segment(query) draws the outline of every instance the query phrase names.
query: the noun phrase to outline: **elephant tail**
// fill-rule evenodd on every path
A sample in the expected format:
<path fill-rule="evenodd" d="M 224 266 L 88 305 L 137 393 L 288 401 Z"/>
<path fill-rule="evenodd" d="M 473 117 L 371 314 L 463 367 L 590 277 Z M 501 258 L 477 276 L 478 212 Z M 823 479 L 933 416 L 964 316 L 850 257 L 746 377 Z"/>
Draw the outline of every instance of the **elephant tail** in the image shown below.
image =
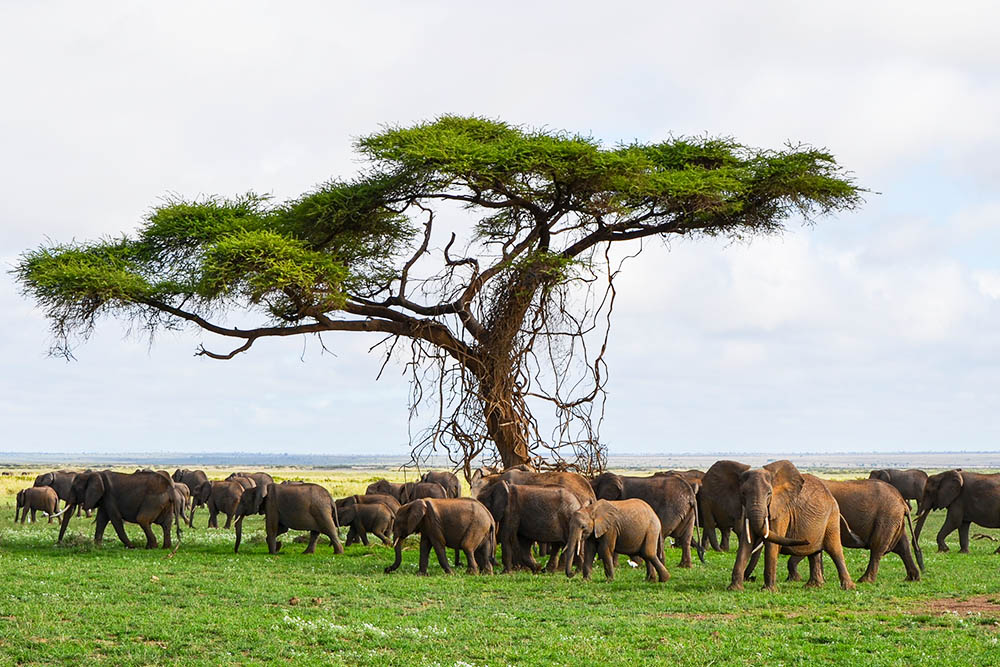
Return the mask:
<path fill-rule="evenodd" d="M 841 513 L 840 517 L 841 541 L 844 547 L 853 548 L 865 548 L 867 546 L 861 538 L 852 531 L 845 517 Z"/>
<path fill-rule="evenodd" d="M 924 561 L 922 551 L 913 528 L 910 514 L 908 511 L 905 513 L 907 524 L 909 528 L 911 543 L 913 547 L 915 559 L 920 570 L 924 572 Z"/>
<path fill-rule="evenodd" d="M 692 540 L 692 544 L 695 548 L 700 561 L 705 564 L 705 551 L 701 536 L 701 527 L 699 526 L 697 499 L 693 505 L 694 521 L 694 536 Z"/>

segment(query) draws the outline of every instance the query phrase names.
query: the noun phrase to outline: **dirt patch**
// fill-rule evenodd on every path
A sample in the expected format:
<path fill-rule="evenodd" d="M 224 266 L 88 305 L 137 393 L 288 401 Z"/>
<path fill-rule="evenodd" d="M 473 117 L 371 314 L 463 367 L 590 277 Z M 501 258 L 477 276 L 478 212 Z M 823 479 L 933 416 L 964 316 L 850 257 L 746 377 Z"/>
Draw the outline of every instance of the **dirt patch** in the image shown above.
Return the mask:
<path fill-rule="evenodd" d="M 921 603 L 921 607 L 914 611 L 941 615 L 947 613 L 962 615 L 980 614 L 1000 616 L 1000 596 L 994 594 L 969 597 L 964 599 L 952 598 L 942 598 L 925 601 Z"/>

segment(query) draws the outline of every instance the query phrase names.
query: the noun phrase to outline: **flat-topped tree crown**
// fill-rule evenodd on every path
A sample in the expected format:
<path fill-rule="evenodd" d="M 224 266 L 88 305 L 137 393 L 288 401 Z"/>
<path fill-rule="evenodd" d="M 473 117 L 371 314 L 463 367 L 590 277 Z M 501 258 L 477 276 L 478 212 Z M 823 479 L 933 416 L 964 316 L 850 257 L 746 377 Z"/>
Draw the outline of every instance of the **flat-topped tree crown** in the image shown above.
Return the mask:
<path fill-rule="evenodd" d="M 734 238 L 779 233 L 791 215 L 813 218 L 859 205 L 862 192 L 828 152 L 803 146 L 761 151 L 725 138 L 680 137 L 654 144 L 632 143 L 608 148 L 590 137 L 543 129 L 527 129 L 488 119 L 444 116 L 432 122 L 385 129 L 356 142 L 369 166 L 353 180 L 328 182 L 283 204 L 253 193 L 229 199 L 171 200 L 153 209 L 134 235 L 94 242 L 47 245 L 23 254 L 15 272 L 26 294 L 35 299 L 52 323 L 56 352 L 69 356 L 74 342 L 88 337 L 100 316 L 129 318 L 152 330 L 188 324 L 243 342 L 230 352 L 198 351 L 213 358 L 231 358 L 265 337 L 341 331 L 381 332 L 390 351 L 400 337 L 411 340 L 414 401 L 436 400 L 438 417 L 414 448 L 444 446 L 458 464 L 493 453 L 509 466 L 568 446 L 589 467 L 601 467 L 603 454 L 590 418 L 593 403 L 603 401 L 607 329 L 596 358 L 568 340 L 584 341 L 611 307 L 617 270 L 606 251 L 611 243 L 668 235 L 722 235 Z M 471 223 L 462 238 L 453 234 L 434 252 L 435 213 L 447 202 L 463 205 Z M 557 424 L 552 443 L 540 435 L 531 407 L 546 402 L 553 406 Z M 256 328 L 224 328 L 217 318 L 237 312 L 261 317 Z M 606 275 L 604 299 L 567 298 L 571 292 L 595 289 L 597 275 Z M 428 380 L 440 383 L 437 392 L 425 391 Z"/>

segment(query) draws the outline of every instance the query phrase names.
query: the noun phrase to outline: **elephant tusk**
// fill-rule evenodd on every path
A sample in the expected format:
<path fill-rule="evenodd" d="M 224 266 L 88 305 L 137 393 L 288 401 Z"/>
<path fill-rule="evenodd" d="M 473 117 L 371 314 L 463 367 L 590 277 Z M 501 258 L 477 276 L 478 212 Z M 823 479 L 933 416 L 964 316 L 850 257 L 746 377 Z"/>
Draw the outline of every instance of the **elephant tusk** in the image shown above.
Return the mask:
<path fill-rule="evenodd" d="M 762 540 L 757 546 L 752 549 L 751 554 L 755 553 L 762 548 L 764 544 L 764 540 Z"/>
<path fill-rule="evenodd" d="M 744 523 L 747 541 L 748 544 L 752 544 L 752 539 L 750 529 L 749 518 L 745 518 Z"/>
<path fill-rule="evenodd" d="M 47 517 L 51 516 L 51 517 L 55 518 L 60 516 L 65 513 L 67 509 L 71 506 L 67 506 L 61 511 L 50 515 L 44 512 L 42 513 Z"/>
<path fill-rule="evenodd" d="M 766 540 L 769 535 L 769 516 L 765 516 L 764 538 Z"/>

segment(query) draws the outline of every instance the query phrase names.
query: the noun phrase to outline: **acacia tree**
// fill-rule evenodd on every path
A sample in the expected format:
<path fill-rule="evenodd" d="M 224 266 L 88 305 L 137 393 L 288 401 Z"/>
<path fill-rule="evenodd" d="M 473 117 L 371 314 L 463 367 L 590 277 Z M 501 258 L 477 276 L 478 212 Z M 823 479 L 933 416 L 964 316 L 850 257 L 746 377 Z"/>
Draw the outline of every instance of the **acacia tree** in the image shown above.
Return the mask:
<path fill-rule="evenodd" d="M 70 356 L 76 343 L 87 338 L 102 315 L 126 318 L 150 331 L 189 325 L 241 342 L 230 350 L 196 352 L 214 359 L 230 359 L 266 337 L 348 331 L 380 333 L 389 358 L 402 340 L 412 381 L 411 411 L 429 402 L 435 407 L 431 427 L 413 442 L 415 449 L 443 446 L 457 464 L 493 454 L 508 466 L 569 447 L 587 467 L 601 466 L 602 451 L 593 418 L 595 404 L 603 407 L 604 358 L 619 265 L 611 248 L 633 241 L 628 252 L 639 252 L 642 239 L 723 235 L 735 239 L 780 233 L 787 219 L 798 213 L 806 219 L 857 206 L 862 191 L 828 152 L 799 145 L 777 150 L 752 149 L 725 138 L 684 138 L 607 147 L 587 136 L 518 127 L 489 119 L 443 116 L 430 123 L 384 129 L 356 142 L 367 166 L 353 180 L 328 182 L 294 200 L 278 203 L 253 193 L 229 199 L 172 200 L 152 210 L 135 235 L 89 243 L 52 244 L 24 253 L 15 272 L 27 296 L 34 298 L 52 323 L 55 353 Z M 531 407 L 543 402 L 553 405 L 557 426 L 548 441 L 541 435 Z M 438 221 L 459 207 L 467 224 L 448 234 Z M 225 317 L 256 318 L 259 326 L 229 327 Z"/>

